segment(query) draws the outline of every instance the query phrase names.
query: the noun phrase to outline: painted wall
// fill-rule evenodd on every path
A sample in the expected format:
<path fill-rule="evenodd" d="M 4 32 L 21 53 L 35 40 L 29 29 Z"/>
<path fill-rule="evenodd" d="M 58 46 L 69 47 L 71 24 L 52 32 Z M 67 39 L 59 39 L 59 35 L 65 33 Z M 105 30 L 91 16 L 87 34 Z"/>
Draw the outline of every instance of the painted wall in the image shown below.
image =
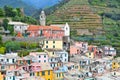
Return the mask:
<path fill-rule="evenodd" d="M 63 47 L 63 41 L 61 40 L 45 40 L 44 43 L 43 49 L 61 49 L 62 51 Z"/>

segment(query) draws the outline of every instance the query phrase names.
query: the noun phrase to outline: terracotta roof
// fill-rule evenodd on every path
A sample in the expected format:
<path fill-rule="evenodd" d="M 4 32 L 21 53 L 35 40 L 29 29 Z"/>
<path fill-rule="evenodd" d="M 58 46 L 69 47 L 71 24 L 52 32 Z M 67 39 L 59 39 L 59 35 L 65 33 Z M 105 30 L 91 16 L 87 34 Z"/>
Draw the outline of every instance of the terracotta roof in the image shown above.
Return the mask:
<path fill-rule="evenodd" d="M 29 25 L 29 28 L 26 30 L 30 31 L 42 29 L 46 30 L 44 29 L 47 29 L 58 30 L 62 30 L 60 27 L 56 26 L 45 26 L 33 25 Z"/>

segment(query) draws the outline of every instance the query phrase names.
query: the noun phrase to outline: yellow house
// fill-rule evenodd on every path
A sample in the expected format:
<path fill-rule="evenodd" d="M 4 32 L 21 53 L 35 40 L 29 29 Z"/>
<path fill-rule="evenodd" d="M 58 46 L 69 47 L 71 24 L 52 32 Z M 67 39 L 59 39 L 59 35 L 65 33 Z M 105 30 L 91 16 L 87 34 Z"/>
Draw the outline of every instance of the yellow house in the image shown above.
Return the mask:
<path fill-rule="evenodd" d="M 54 79 L 52 80 L 63 80 L 64 78 L 64 72 L 57 70 L 59 71 L 54 71 Z"/>
<path fill-rule="evenodd" d="M 63 43 L 62 39 L 47 39 L 49 40 L 44 40 L 43 45 L 43 49 L 61 49 L 62 51 L 63 47 Z"/>
<path fill-rule="evenodd" d="M 90 51 L 86 52 L 86 54 L 85 54 L 88 58 L 92 58 L 93 60 L 94 56 L 94 52 L 88 52 Z"/>
<path fill-rule="evenodd" d="M 112 61 L 112 70 L 118 70 L 120 68 L 119 61 L 116 59 Z"/>
<path fill-rule="evenodd" d="M 0 80 L 3 80 L 3 76 L 0 71 Z"/>
<path fill-rule="evenodd" d="M 40 63 L 40 68 L 41 69 L 37 70 L 38 69 L 38 65 L 36 69 L 34 69 L 35 71 L 35 76 L 40 76 L 40 77 L 45 79 L 46 80 L 53 80 L 53 69 L 51 68 L 49 63 Z"/>

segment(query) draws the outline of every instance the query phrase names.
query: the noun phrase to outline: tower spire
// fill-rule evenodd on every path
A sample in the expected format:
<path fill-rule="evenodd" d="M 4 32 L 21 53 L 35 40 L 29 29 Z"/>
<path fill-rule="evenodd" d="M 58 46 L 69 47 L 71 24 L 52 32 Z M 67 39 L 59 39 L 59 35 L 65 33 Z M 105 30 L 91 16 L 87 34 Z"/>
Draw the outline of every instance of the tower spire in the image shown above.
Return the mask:
<path fill-rule="evenodd" d="M 46 24 L 46 16 L 44 11 L 42 9 L 40 16 L 40 24 L 41 26 L 45 26 Z"/>

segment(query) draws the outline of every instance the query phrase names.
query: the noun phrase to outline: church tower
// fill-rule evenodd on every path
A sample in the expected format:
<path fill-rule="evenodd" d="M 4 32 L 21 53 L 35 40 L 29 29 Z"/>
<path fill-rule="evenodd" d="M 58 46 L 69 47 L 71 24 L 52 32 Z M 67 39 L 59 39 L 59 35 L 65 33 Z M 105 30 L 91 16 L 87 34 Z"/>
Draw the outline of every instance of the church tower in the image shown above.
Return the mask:
<path fill-rule="evenodd" d="M 44 11 L 41 11 L 40 18 L 40 24 L 41 26 L 45 26 L 46 24 L 46 16 Z"/>

